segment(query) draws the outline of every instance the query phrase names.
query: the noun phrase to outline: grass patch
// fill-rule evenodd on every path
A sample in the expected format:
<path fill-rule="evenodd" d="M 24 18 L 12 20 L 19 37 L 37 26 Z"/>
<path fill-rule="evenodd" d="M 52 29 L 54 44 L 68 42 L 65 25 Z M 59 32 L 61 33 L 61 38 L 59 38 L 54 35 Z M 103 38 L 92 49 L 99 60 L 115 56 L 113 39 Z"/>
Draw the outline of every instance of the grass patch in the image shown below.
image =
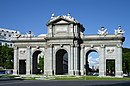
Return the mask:
<path fill-rule="evenodd" d="M 65 76 L 61 77 L 55 77 L 54 81 L 55 80 L 130 80 L 130 78 L 126 77 L 122 78 L 110 77 L 105 77 L 91 76 L 78 76 L 80 77 L 72 76 L 63 77 Z"/>
<path fill-rule="evenodd" d="M 0 81 L 3 80 L 24 80 L 19 76 L 8 74 L 2 74 L 4 75 L 0 75 Z"/>
<path fill-rule="evenodd" d="M 113 77 L 106 77 L 92 76 L 61 76 L 55 75 L 57 76 L 52 76 L 38 75 L 33 75 L 25 76 L 27 75 L 21 76 L 11 75 L 5 74 L 7 75 L 0 75 L 0 78 L 7 78 L 5 77 L 15 79 L 29 80 L 130 80 L 130 77 L 119 78 Z"/>
<path fill-rule="evenodd" d="M 82 80 L 82 77 L 70 76 L 55 76 L 55 79 L 53 80 Z"/>
<path fill-rule="evenodd" d="M 0 77 L 5 78 L 3 77 L 7 78 L 5 77 L 14 78 L 19 76 L 8 74 L 2 74 L 4 75 L 0 75 Z"/>
<path fill-rule="evenodd" d="M 36 78 L 34 77 L 24 77 L 21 79 L 28 80 L 36 80 Z"/>

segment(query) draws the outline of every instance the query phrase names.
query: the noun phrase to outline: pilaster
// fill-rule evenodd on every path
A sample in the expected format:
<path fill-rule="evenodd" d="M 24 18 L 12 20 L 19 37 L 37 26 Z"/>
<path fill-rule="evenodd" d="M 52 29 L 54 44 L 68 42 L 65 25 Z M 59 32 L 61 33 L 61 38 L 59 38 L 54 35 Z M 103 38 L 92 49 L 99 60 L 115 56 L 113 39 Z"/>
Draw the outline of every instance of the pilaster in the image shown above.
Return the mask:
<path fill-rule="evenodd" d="M 68 72 L 69 70 L 69 75 L 74 75 L 74 45 L 72 45 L 74 44 L 70 45 L 70 58 L 68 58 L 69 64 L 68 63 L 69 67 L 68 65 L 69 69 Z"/>
<path fill-rule="evenodd" d="M 80 74 L 83 75 L 84 75 L 84 46 L 81 46 L 80 55 Z"/>
<path fill-rule="evenodd" d="M 47 75 L 53 75 L 54 71 L 53 73 L 53 45 L 51 44 L 49 45 L 47 45 L 46 50 L 45 56 L 44 69 L 44 74 Z"/>
<path fill-rule="evenodd" d="M 116 67 L 115 72 L 116 72 L 115 76 L 118 77 L 123 77 L 122 64 L 122 45 L 121 44 L 117 44 L 117 55 L 115 61 L 115 69 Z"/>
<path fill-rule="evenodd" d="M 27 51 L 26 64 L 26 75 L 30 75 L 31 73 L 31 47 L 29 46 L 27 46 Z"/>
<path fill-rule="evenodd" d="M 52 73 L 49 75 L 54 75 L 54 66 L 53 68 L 54 62 L 54 61 L 53 57 L 54 59 L 53 54 L 53 46 L 54 45 L 50 44 L 50 53 L 52 62 L 51 69 Z"/>
<path fill-rule="evenodd" d="M 105 52 L 105 46 L 106 45 L 102 44 L 100 46 L 100 52 L 99 56 L 100 54 L 99 59 L 99 76 L 102 76 L 100 77 L 105 76 L 106 76 L 106 65 Z"/>
<path fill-rule="evenodd" d="M 78 51 L 79 45 L 75 45 L 74 50 L 74 67 L 75 75 L 79 75 L 79 64 L 78 66 L 79 62 L 79 52 Z"/>
<path fill-rule="evenodd" d="M 14 46 L 14 64 L 13 75 L 17 75 L 18 73 L 18 47 L 16 46 Z"/>

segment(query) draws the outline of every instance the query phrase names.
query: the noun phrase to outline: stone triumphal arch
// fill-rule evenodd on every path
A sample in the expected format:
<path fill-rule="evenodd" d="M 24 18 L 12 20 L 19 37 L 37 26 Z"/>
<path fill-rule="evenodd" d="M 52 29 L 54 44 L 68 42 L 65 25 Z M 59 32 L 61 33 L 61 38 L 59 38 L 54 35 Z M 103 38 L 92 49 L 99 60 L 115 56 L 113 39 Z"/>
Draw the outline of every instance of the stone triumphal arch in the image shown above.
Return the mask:
<path fill-rule="evenodd" d="M 37 65 L 39 56 L 43 56 L 44 58 L 44 74 L 53 75 L 59 75 L 63 74 L 72 75 L 85 75 L 87 61 L 86 56 L 89 52 L 94 51 L 98 53 L 99 55 L 99 76 L 106 76 L 106 61 L 109 60 L 114 60 L 115 62 L 115 76 L 118 77 L 122 77 L 123 72 L 122 71 L 122 46 L 124 39 L 123 35 L 124 31 L 122 30 L 120 26 L 116 29 L 114 34 L 108 34 L 107 29 L 104 29 L 104 27 L 102 27 L 98 30 L 98 34 L 92 35 L 86 35 L 83 33 L 85 29 L 82 24 L 80 24 L 77 20 L 70 16 L 70 14 L 61 16 L 55 16 L 53 13 L 52 16 L 50 20 L 46 24 L 48 28 L 48 33 L 36 37 L 29 33 L 25 35 L 18 35 L 13 39 L 14 45 L 14 67 L 13 74 L 26 74 L 28 75 L 33 74 L 37 74 L 38 72 Z"/>

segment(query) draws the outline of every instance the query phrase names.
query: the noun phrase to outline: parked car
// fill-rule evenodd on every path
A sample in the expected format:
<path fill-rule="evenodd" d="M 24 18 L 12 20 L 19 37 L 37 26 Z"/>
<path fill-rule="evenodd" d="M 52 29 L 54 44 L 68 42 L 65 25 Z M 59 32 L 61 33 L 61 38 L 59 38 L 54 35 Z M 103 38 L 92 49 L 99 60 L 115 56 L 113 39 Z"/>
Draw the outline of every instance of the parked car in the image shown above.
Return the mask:
<path fill-rule="evenodd" d="M 99 73 L 95 72 L 94 74 L 93 72 L 93 76 L 99 76 Z"/>
<path fill-rule="evenodd" d="M 124 77 L 128 77 L 128 74 L 123 74 Z"/>
<path fill-rule="evenodd" d="M 5 70 L 0 70 L 0 74 L 5 74 Z"/>

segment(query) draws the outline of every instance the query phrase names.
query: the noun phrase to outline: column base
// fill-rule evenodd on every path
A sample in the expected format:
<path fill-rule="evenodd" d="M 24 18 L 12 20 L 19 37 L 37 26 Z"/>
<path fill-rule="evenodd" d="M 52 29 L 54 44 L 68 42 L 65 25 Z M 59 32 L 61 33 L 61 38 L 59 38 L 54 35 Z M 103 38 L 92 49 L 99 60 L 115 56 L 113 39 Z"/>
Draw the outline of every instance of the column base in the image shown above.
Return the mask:
<path fill-rule="evenodd" d="M 16 71 L 14 68 L 13 73 L 13 75 L 18 75 L 17 69 Z"/>
<path fill-rule="evenodd" d="M 75 70 L 75 75 L 79 75 L 79 70 Z"/>
<path fill-rule="evenodd" d="M 116 73 L 115 77 L 123 78 L 123 71 L 116 71 Z"/>
<path fill-rule="evenodd" d="M 69 70 L 69 74 L 67 75 L 74 75 L 74 70 Z"/>
<path fill-rule="evenodd" d="M 29 69 L 28 71 L 27 69 L 26 74 L 26 75 L 30 75 L 31 74 Z"/>
<path fill-rule="evenodd" d="M 46 75 L 53 75 L 53 71 L 51 70 L 45 70 L 44 73 Z"/>
<path fill-rule="evenodd" d="M 84 70 L 80 70 L 80 75 L 84 75 Z"/>
<path fill-rule="evenodd" d="M 106 72 L 104 71 L 99 71 L 99 76 L 102 77 L 106 76 Z"/>

